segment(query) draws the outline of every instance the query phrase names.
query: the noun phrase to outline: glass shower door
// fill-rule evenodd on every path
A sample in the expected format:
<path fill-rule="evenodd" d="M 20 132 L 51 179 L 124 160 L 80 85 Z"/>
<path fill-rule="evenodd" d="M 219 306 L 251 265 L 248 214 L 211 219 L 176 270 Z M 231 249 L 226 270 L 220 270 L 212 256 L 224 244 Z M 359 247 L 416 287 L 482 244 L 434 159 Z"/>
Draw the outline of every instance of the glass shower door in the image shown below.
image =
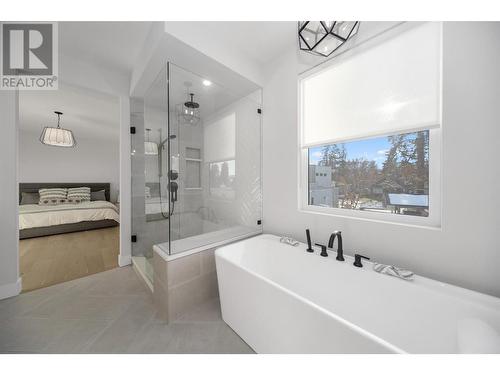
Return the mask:
<path fill-rule="evenodd" d="M 169 200 L 167 168 L 168 162 L 168 114 L 167 71 L 165 66 L 159 73 L 145 94 L 143 98 L 136 98 L 132 100 L 131 126 L 135 127 L 135 133 L 131 135 L 132 199 L 132 261 L 137 268 L 152 285 L 153 281 L 153 245 L 167 243 L 169 238 Z"/>
<path fill-rule="evenodd" d="M 261 117 L 260 113 L 261 89 L 256 89 L 237 95 L 214 82 L 169 63 L 167 67 L 169 104 L 170 166 L 171 173 L 169 183 L 176 189 L 175 200 L 171 200 L 172 213 L 170 221 L 169 251 L 173 254 L 210 244 L 218 243 L 261 231 L 262 198 L 261 193 Z"/>

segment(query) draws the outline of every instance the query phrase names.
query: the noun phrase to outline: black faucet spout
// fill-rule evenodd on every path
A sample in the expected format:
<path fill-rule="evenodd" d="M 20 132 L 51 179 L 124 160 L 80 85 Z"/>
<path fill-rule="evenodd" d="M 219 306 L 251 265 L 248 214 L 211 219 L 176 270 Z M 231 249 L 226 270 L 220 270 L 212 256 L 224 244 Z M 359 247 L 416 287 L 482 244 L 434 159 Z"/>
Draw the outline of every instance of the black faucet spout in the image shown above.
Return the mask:
<path fill-rule="evenodd" d="M 336 233 L 332 233 L 330 237 L 328 242 L 328 246 L 329 248 L 333 248 L 334 241 L 336 236 Z"/>
<path fill-rule="evenodd" d="M 332 233 L 329 240 L 328 245 L 329 248 L 333 248 L 335 238 L 337 238 L 337 244 L 338 242 L 336 260 L 340 261 L 344 261 L 345 260 L 343 256 L 343 245 L 341 233 L 340 231 L 335 231 L 337 232 Z"/>

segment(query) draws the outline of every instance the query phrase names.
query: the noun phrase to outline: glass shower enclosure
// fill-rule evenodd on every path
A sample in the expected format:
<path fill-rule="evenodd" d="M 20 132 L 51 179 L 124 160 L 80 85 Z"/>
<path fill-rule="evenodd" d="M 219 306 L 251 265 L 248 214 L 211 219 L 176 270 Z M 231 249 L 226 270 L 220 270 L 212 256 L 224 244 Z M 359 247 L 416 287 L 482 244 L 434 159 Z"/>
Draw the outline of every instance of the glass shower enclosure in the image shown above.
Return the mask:
<path fill-rule="evenodd" d="M 136 133 L 131 135 L 132 176 L 132 258 L 136 267 L 152 285 L 153 281 L 153 245 L 158 245 L 168 257 L 189 250 L 212 247 L 261 232 L 262 199 L 261 184 L 261 89 L 253 84 L 242 85 L 236 93 L 209 79 L 188 71 L 172 63 L 167 63 L 150 86 L 143 98 L 133 98 L 131 121 Z"/>

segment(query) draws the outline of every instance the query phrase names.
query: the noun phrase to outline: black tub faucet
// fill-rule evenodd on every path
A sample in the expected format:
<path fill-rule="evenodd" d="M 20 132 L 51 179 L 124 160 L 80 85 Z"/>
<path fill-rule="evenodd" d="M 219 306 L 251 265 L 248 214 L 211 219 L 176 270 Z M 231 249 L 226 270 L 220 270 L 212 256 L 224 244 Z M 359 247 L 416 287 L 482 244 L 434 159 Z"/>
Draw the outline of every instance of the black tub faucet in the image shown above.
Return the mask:
<path fill-rule="evenodd" d="M 336 260 L 339 261 L 343 261 L 345 260 L 343 256 L 343 245 L 342 240 L 341 231 L 336 231 L 331 234 L 328 244 L 328 248 L 333 248 L 335 238 L 339 239 L 338 240 L 338 243 Z"/>
<path fill-rule="evenodd" d="M 314 252 L 314 249 L 313 251 L 311 244 L 312 246 L 311 242 L 310 233 L 309 229 L 306 229 L 306 233 L 307 243 L 308 246 L 306 250 L 308 252 Z"/>
<path fill-rule="evenodd" d="M 353 265 L 357 267 L 363 267 L 363 265 L 361 259 L 370 260 L 370 258 L 359 254 L 355 254 L 355 260 L 353 264 Z"/>
<path fill-rule="evenodd" d="M 322 245 L 317 243 L 315 245 L 320 247 L 321 249 L 321 253 L 319 254 L 323 257 L 328 257 L 327 249 L 326 245 Z"/>

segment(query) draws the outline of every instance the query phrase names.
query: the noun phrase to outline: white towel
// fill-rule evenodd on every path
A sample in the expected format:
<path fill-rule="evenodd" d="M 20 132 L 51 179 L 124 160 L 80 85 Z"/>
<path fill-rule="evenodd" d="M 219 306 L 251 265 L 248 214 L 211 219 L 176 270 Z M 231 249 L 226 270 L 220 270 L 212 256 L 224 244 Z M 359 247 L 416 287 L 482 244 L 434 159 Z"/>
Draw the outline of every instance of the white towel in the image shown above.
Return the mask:
<path fill-rule="evenodd" d="M 280 240 L 281 243 L 284 243 L 292 246 L 296 246 L 299 245 L 299 242 L 296 240 L 290 237 L 281 237 Z"/>
<path fill-rule="evenodd" d="M 412 280 L 414 275 L 415 274 L 411 271 L 399 268 L 391 265 L 387 265 L 376 263 L 374 263 L 373 268 L 373 270 L 379 273 L 385 274 L 396 277 L 406 280 Z"/>

